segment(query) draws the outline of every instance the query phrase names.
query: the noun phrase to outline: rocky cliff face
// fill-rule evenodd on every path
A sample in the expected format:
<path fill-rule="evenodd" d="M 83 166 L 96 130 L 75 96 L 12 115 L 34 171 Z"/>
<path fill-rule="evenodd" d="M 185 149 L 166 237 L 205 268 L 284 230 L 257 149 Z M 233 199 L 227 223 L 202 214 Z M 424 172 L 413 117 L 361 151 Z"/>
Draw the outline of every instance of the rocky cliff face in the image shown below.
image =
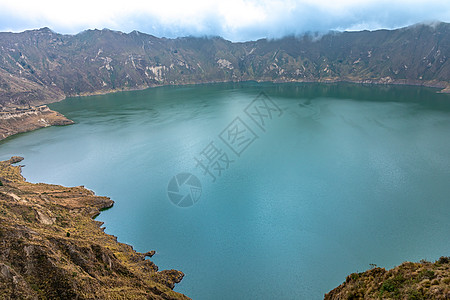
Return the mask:
<path fill-rule="evenodd" d="M 319 37 L 308 35 L 300 37 L 288 37 L 278 40 L 263 40 L 241 43 L 233 43 L 220 38 L 186 38 L 170 39 L 160 38 L 134 31 L 128 34 L 107 30 L 90 30 L 74 35 L 60 35 L 46 28 L 18 33 L 0 33 L 0 105 L 42 104 L 60 100 L 66 96 L 84 95 L 122 90 L 137 89 L 158 85 L 250 80 L 267 81 L 342 81 L 415 84 L 442 87 L 450 86 L 450 64 L 447 57 L 450 52 L 450 24 L 440 23 L 432 26 L 418 25 L 396 30 L 390 30 L 332 33 Z"/>
<path fill-rule="evenodd" d="M 113 201 L 106 197 L 95 196 L 93 192 L 81 187 L 68 187 L 44 184 L 33 184 L 26 182 L 20 173 L 20 168 L 10 165 L 22 159 L 14 156 L 11 160 L 0 162 L 0 299 L 7 299 L 190 299 L 171 290 L 184 277 L 183 273 L 175 270 L 158 271 L 158 267 L 149 260 L 145 259 L 145 255 L 134 251 L 131 246 L 117 242 L 116 238 L 103 232 L 100 222 L 95 221 L 91 218 L 98 214 L 99 210 L 113 205 Z"/>
<path fill-rule="evenodd" d="M 73 124 L 73 122 L 57 112 L 50 110 L 45 104 L 37 107 L 16 108 L 5 108 L 0 111 L 0 140 L 12 135 L 23 132 L 34 130 L 39 128 L 57 125 L 60 126 Z"/>

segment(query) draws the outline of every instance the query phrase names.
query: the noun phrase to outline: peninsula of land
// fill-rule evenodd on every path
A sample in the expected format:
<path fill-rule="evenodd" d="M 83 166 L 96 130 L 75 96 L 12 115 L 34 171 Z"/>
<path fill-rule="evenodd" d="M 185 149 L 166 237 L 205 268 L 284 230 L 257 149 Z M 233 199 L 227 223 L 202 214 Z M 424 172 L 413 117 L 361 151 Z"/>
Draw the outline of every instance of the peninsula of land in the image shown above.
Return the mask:
<path fill-rule="evenodd" d="M 16 107 L 3 107 L 0 111 L 0 140 L 6 138 L 15 134 L 34 130 L 40 128 L 57 125 L 60 126 L 73 124 L 73 121 L 66 118 L 66 117 L 59 113 L 49 109 L 46 105 L 42 105 L 38 106 Z"/>

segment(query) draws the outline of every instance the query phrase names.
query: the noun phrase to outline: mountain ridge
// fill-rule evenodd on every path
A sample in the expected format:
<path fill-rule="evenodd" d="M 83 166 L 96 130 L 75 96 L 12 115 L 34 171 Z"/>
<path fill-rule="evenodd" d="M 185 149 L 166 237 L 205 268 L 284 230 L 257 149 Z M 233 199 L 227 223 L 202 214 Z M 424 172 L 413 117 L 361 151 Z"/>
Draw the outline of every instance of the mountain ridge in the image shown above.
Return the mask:
<path fill-rule="evenodd" d="M 345 81 L 363 83 L 402 84 L 422 85 L 448 89 L 450 85 L 450 64 L 447 56 L 450 51 L 450 24 L 441 22 L 434 25 L 419 24 L 394 30 L 358 31 L 333 32 L 319 36 L 308 34 L 299 37 L 289 36 L 277 40 L 266 39 L 244 42 L 231 42 L 219 37 L 185 37 L 173 39 L 159 38 L 149 34 L 136 31 L 128 33 L 106 29 L 85 30 L 75 35 L 58 34 L 47 27 L 16 33 L 0 33 L 0 106 L 40 105 L 58 101 L 67 97 L 147 88 L 153 86 L 235 81 L 314 82 L 328 82 Z"/>

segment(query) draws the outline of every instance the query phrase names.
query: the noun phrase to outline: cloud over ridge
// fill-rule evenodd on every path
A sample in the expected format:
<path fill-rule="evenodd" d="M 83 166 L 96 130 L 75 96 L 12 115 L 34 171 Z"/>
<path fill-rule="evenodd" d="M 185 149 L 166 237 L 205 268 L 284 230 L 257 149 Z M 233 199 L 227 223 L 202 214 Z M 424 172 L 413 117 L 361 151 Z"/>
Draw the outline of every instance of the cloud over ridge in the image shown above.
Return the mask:
<path fill-rule="evenodd" d="M 20 1 L 0 0 L 0 31 L 19 31 L 47 26 L 58 32 L 65 33 L 77 33 L 85 29 L 106 28 L 127 32 L 137 30 L 162 37 L 175 37 L 191 35 L 198 36 L 210 35 L 219 36 L 235 41 L 242 41 L 265 37 L 274 38 L 311 31 L 325 32 L 331 30 L 370 30 L 384 28 L 391 29 L 410 25 L 419 22 L 436 20 L 450 22 L 450 2 L 445 0 L 399 0 L 395 1 L 379 0 L 358 1 L 354 0 L 274 0 L 229 0 L 225 1 L 213 0 L 197 0 L 191 1 L 175 0 L 157 1 L 153 0 L 145 1 L 140 0 L 116 1 L 101 0 L 97 1 L 80 0 L 76 1 L 60 1 L 44 0 L 38 1 L 26 0 Z"/>

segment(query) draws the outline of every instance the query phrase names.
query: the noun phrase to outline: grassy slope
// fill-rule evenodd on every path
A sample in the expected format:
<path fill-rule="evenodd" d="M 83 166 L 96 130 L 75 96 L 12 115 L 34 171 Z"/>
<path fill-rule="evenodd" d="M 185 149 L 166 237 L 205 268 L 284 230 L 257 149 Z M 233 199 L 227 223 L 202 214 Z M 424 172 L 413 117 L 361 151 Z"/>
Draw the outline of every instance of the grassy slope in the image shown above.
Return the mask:
<path fill-rule="evenodd" d="M 354 273 L 348 276 L 345 282 L 324 296 L 326 300 L 337 299 L 409 299 L 413 300 L 426 299 L 450 299 L 450 257 L 442 257 L 434 263 L 425 261 L 418 263 L 406 262 L 392 269 L 387 271 L 383 268 L 376 267 L 365 272 L 359 273 Z"/>
<path fill-rule="evenodd" d="M 67 187 L 45 184 L 32 184 L 25 181 L 20 173 L 20 168 L 10 165 L 14 160 L 0 162 L 0 298 L 7 299 L 92 299 L 190 299 L 183 295 L 172 291 L 174 284 L 182 279 L 184 273 L 174 270 L 160 271 L 150 260 L 144 259 L 144 255 L 133 250 L 131 246 L 117 242 L 116 238 L 103 232 L 100 222 L 95 221 L 91 218 L 99 213 L 100 209 L 111 206 L 114 202 L 108 198 L 96 196 L 84 187 Z"/>

